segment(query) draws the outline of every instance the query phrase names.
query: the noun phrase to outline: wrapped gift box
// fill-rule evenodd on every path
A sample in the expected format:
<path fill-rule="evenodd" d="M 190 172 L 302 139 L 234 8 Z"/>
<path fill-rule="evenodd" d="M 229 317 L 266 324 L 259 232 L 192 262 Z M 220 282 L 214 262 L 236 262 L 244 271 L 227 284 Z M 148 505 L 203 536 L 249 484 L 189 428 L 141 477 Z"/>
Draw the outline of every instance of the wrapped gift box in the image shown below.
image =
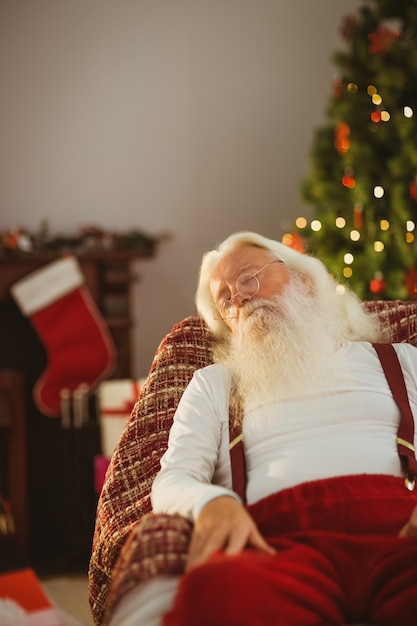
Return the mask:
<path fill-rule="evenodd" d="M 64 624 L 51 604 L 42 587 L 34 571 L 30 568 L 26 568 L 19 570 L 0 574 L 0 624 L 3 626 L 64 626 Z"/>
<path fill-rule="evenodd" d="M 94 481 L 95 491 L 97 495 L 100 495 L 104 482 L 108 466 L 109 467 L 110 459 L 105 457 L 101 455 L 96 455 L 94 458 Z"/>
<path fill-rule="evenodd" d="M 115 448 L 121 436 L 135 404 L 139 397 L 140 390 L 146 379 L 142 378 L 137 380 L 127 379 L 120 379 L 110 380 L 103 382 L 99 385 L 97 395 L 98 399 L 99 419 L 100 425 L 101 455 L 96 455 L 94 459 L 95 491 L 99 495 L 104 482 L 106 471 Z"/>
<path fill-rule="evenodd" d="M 132 380 L 133 379 L 117 379 L 105 381 L 101 383 L 98 388 L 99 417 L 100 423 L 101 449 L 103 457 L 109 459 L 112 455 L 134 406 L 139 397 L 140 389 L 143 384 L 145 379 Z"/>

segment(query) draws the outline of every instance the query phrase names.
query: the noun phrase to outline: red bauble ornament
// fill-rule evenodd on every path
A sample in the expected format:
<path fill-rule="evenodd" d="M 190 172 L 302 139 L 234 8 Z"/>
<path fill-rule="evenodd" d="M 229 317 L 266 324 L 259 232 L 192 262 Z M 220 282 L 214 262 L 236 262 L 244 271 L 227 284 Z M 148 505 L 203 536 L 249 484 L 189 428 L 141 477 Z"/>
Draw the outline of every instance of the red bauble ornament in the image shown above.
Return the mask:
<path fill-rule="evenodd" d="M 346 187 L 350 189 L 354 188 L 356 184 L 356 179 L 355 179 L 352 171 L 350 170 L 346 170 L 345 174 L 342 178 L 342 184 Z"/>
<path fill-rule="evenodd" d="M 369 43 L 368 49 L 371 54 L 385 54 L 389 51 L 394 40 L 399 36 L 399 30 L 394 30 L 385 26 L 381 26 L 378 30 L 368 35 Z"/>
<path fill-rule="evenodd" d="M 333 83 L 333 92 L 336 99 L 340 99 L 343 93 L 343 81 L 341 76 L 337 74 L 334 78 Z"/>
<path fill-rule="evenodd" d="M 411 182 L 409 186 L 409 192 L 411 199 L 413 199 L 416 203 L 417 201 L 417 180 L 415 180 Z"/>
<path fill-rule="evenodd" d="M 305 241 L 298 233 L 294 232 L 286 234 L 283 238 L 282 241 L 286 246 L 291 248 L 301 253 L 305 253 Z"/>
<path fill-rule="evenodd" d="M 406 274 L 405 278 L 406 286 L 409 297 L 413 300 L 417 300 L 417 270 L 414 268 L 409 268 Z"/>
<path fill-rule="evenodd" d="M 354 15 L 348 15 L 342 20 L 339 31 L 341 35 L 346 41 L 350 41 L 354 35 L 358 26 L 358 18 Z"/>
<path fill-rule="evenodd" d="M 386 282 L 384 281 L 382 272 L 375 272 L 374 278 L 370 282 L 370 291 L 374 294 L 382 294 L 385 290 L 386 286 Z"/>
<path fill-rule="evenodd" d="M 343 122 L 339 122 L 336 127 L 335 132 L 335 139 L 334 144 L 339 154 L 342 155 L 348 151 L 350 147 L 350 138 L 349 140 L 350 132 L 350 128 L 347 124 Z"/>
<path fill-rule="evenodd" d="M 4 234 L 2 238 L 2 244 L 6 249 L 10 250 L 14 250 L 18 249 L 18 244 L 20 232 L 21 231 L 18 230 L 14 231 L 9 231 Z"/>

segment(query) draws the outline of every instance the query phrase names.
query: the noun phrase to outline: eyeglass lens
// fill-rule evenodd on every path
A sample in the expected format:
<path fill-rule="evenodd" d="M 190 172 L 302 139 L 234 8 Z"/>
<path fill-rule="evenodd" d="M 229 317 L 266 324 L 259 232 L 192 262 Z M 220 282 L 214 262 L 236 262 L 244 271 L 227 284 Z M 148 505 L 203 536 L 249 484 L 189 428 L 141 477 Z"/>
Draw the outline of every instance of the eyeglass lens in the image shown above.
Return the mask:
<path fill-rule="evenodd" d="M 236 282 L 236 286 L 237 292 L 241 295 L 255 295 L 259 289 L 259 281 L 255 274 L 246 273 L 239 276 Z"/>

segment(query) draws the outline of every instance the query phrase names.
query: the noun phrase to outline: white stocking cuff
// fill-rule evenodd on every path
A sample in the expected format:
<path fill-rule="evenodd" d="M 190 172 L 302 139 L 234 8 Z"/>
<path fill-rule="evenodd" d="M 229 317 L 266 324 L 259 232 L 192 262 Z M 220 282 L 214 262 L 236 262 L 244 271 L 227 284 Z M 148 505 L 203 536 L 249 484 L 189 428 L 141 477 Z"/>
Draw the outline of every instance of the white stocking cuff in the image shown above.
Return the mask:
<path fill-rule="evenodd" d="M 27 276 L 13 284 L 11 288 L 11 292 L 20 309 L 24 315 L 29 316 L 39 311 L 73 291 L 84 283 L 84 277 L 79 264 L 76 258 L 72 256 L 68 256 L 53 262 L 36 270 Z"/>

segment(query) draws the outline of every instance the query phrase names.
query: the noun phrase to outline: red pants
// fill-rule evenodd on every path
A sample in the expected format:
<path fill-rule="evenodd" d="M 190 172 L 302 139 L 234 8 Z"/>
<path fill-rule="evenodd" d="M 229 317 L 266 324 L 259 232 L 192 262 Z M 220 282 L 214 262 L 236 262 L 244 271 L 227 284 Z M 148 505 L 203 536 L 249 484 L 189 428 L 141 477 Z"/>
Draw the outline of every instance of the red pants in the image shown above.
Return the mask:
<path fill-rule="evenodd" d="M 403 480 L 390 477 L 354 476 L 305 484 L 269 497 L 248 508 L 261 530 L 278 552 L 274 557 L 249 550 L 235 556 L 214 555 L 209 562 L 193 569 L 182 578 L 172 611 L 164 616 L 163 626 L 332 626 L 360 622 L 374 625 L 417 626 L 417 539 L 398 539 L 398 533 L 417 504 L 417 493 L 406 491 Z"/>

